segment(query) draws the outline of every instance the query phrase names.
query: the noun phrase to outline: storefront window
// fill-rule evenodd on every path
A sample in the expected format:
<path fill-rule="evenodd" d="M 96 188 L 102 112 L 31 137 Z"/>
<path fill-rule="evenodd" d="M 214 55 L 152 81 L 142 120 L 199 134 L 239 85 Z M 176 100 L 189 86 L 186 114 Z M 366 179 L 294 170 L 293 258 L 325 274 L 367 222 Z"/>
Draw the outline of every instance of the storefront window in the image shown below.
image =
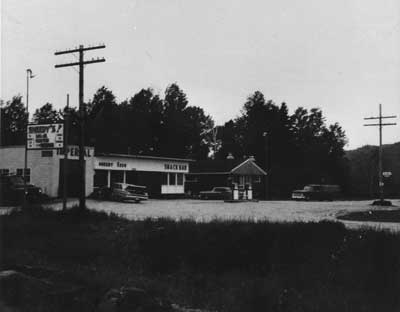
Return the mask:
<path fill-rule="evenodd" d="M 139 184 L 138 179 L 138 172 L 136 171 L 126 171 L 126 183 L 130 184 L 134 184 L 135 185 Z"/>
<path fill-rule="evenodd" d="M 168 173 L 163 173 L 162 176 L 162 185 L 168 185 Z"/>
<path fill-rule="evenodd" d="M 176 174 L 174 173 L 170 173 L 169 176 L 169 185 L 176 185 Z"/>
<path fill-rule="evenodd" d="M 94 187 L 96 187 L 107 186 L 108 174 L 109 173 L 105 170 L 95 170 L 94 179 Z"/>
<path fill-rule="evenodd" d="M 124 173 L 123 171 L 111 171 L 111 184 L 114 183 L 123 183 L 123 179 Z"/>
<path fill-rule="evenodd" d="M 8 177 L 9 173 L 9 169 L 0 169 L 0 175 L 7 175 Z"/>
<path fill-rule="evenodd" d="M 19 176 L 23 177 L 23 170 L 25 169 L 21 168 L 18 168 L 16 171 L 16 175 Z M 27 168 L 26 171 L 26 182 L 30 182 L 30 168 Z"/>
<path fill-rule="evenodd" d="M 178 173 L 177 176 L 177 185 L 183 185 L 183 173 Z"/>

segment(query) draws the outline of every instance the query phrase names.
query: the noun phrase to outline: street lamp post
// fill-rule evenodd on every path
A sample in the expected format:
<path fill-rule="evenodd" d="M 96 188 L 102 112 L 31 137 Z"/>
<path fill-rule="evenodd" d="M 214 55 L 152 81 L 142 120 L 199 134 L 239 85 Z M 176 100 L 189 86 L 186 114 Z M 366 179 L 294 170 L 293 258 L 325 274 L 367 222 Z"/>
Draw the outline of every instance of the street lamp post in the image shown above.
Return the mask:
<path fill-rule="evenodd" d="M 27 69 L 26 72 L 27 73 L 26 80 L 27 85 L 26 94 L 26 115 L 27 113 L 25 132 L 25 141 L 24 162 L 24 169 L 23 173 L 24 187 L 24 194 L 23 199 L 24 207 L 26 207 L 27 201 L 26 194 L 27 196 L 27 161 L 28 133 L 29 113 L 29 80 L 34 77 L 34 76 L 31 69 Z"/>
<path fill-rule="evenodd" d="M 263 135 L 265 142 L 264 141 L 265 147 L 265 166 L 267 174 L 265 177 L 265 199 L 268 200 L 270 199 L 270 153 L 269 135 L 268 131 L 267 131 L 263 133 Z"/>

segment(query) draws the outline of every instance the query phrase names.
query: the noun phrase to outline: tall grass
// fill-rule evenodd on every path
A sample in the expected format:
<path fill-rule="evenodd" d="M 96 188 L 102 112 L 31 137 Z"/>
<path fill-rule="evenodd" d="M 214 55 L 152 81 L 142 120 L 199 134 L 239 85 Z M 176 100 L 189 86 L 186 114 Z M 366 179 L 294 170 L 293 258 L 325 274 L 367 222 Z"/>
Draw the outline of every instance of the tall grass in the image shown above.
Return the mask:
<path fill-rule="evenodd" d="M 1 217 L 3 233 L 4 260 L 3 267 L 8 268 L 16 264 L 41 265 L 56 267 L 70 272 L 68 278 L 90 290 L 94 298 L 100 297 L 107 288 L 130 284 L 147 288 L 176 302 L 193 306 L 211 308 L 224 311 L 400 311 L 399 293 L 400 289 L 400 235 L 388 233 L 362 230 L 352 231 L 345 229 L 342 224 L 329 222 L 311 223 L 283 223 L 224 221 L 198 223 L 189 220 L 178 222 L 165 219 L 138 221 L 128 221 L 117 216 L 88 210 L 83 212 L 76 209 L 57 212 L 36 208 L 26 212 L 14 213 Z"/>

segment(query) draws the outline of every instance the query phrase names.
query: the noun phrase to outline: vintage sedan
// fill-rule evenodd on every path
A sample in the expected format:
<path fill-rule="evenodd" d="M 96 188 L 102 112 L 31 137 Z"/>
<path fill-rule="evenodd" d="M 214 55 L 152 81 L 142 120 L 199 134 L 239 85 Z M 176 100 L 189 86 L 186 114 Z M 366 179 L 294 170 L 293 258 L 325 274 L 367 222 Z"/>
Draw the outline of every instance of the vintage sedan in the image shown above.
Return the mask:
<path fill-rule="evenodd" d="M 231 188 L 227 187 L 215 187 L 210 191 L 203 191 L 199 193 L 200 200 L 201 199 L 207 200 L 210 199 L 216 199 L 227 200 L 232 199 L 232 192 Z"/>
<path fill-rule="evenodd" d="M 35 203 L 43 201 L 45 198 L 45 196 L 40 188 L 32 184 L 28 183 L 25 186 L 23 177 L 16 175 L 0 175 L 0 197 L 5 203 L 18 204 L 23 202 L 24 198 L 24 191 L 25 193 L 25 197 L 28 202 Z"/>
<path fill-rule="evenodd" d="M 294 190 L 292 193 L 292 199 L 297 200 L 330 200 L 339 199 L 341 192 L 340 187 L 337 185 L 312 184 L 311 184 L 306 186 L 301 190 Z"/>
<path fill-rule="evenodd" d="M 101 187 L 97 188 L 93 194 L 94 198 L 106 200 L 125 201 L 130 201 L 139 202 L 148 199 L 147 187 L 143 186 L 136 185 L 124 183 L 112 183 L 111 187 Z"/>

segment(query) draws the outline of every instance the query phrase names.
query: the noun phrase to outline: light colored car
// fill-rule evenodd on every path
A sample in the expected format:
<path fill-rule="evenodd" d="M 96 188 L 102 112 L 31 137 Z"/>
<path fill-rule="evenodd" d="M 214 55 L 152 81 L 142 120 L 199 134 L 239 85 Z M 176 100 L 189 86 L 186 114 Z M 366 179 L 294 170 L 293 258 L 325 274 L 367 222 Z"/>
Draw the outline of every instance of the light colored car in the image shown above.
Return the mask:
<path fill-rule="evenodd" d="M 132 201 L 139 202 L 143 200 L 147 200 L 148 199 L 148 195 L 147 190 L 145 186 L 141 186 L 123 183 L 113 183 L 111 187 L 111 199 L 119 201 Z"/>
<path fill-rule="evenodd" d="M 126 201 L 133 201 L 138 202 L 149 199 L 148 198 L 147 188 L 144 186 L 135 185 L 124 183 L 112 183 L 111 187 L 100 187 L 95 190 L 92 196 L 94 198 L 105 200 Z"/>

